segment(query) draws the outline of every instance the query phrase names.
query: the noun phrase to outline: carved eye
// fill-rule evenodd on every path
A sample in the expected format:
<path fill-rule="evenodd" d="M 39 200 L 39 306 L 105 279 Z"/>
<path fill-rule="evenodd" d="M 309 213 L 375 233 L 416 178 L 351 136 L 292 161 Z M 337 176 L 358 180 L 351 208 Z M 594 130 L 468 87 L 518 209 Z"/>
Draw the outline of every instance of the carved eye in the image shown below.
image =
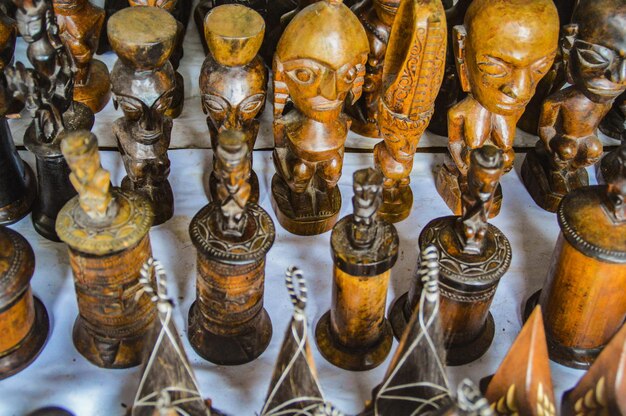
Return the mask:
<path fill-rule="evenodd" d="M 499 63 L 495 62 L 482 62 L 478 64 L 479 68 L 481 72 L 494 78 L 501 78 L 507 76 L 509 72 L 507 68 L 503 65 Z"/>
<path fill-rule="evenodd" d="M 260 95 L 258 96 L 254 96 L 249 99 L 240 105 L 240 111 L 248 114 L 256 114 L 262 106 L 264 95 Z"/>
<path fill-rule="evenodd" d="M 216 113 L 220 112 L 224 112 L 227 110 L 226 109 L 221 103 L 214 99 L 209 98 L 205 98 L 204 103 L 207 109 L 212 112 Z"/>
<path fill-rule="evenodd" d="M 611 60 L 598 52 L 591 49 L 583 49 L 577 48 L 576 51 L 579 59 L 581 63 L 591 69 L 596 69 L 605 68 L 609 66 Z"/>
<path fill-rule="evenodd" d="M 308 84 L 312 83 L 315 75 L 311 69 L 307 68 L 299 68 L 287 72 L 288 75 L 295 81 L 302 84 Z"/>

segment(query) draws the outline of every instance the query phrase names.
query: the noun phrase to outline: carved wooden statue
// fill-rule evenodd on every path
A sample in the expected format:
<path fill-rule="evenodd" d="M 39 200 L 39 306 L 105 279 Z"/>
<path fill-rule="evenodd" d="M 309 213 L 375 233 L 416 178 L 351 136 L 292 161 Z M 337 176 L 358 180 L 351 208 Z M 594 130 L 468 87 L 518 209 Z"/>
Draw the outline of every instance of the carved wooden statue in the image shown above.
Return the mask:
<path fill-rule="evenodd" d="M 510 265 L 512 253 L 509 241 L 499 229 L 487 222 L 500 177 L 503 173 L 504 163 L 502 151 L 489 145 L 471 151 L 468 178 L 467 192 L 463 197 L 463 215 L 437 218 L 426 225 L 419 238 L 419 246 L 423 248 L 432 244 L 439 250 L 439 257 L 429 261 L 439 261 L 441 280 L 446 286 L 442 293 L 442 324 L 445 331 L 448 365 L 460 365 L 473 361 L 483 355 L 491 344 L 494 334 L 494 323 L 489 308 L 500 280 Z M 411 283 L 410 291 L 395 301 L 390 313 L 390 318 L 396 337 L 400 338 L 413 310 L 418 304 L 421 287 L 418 275 Z"/>
<path fill-rule="evenodd" d="M 53 0 L 54 11 L 57 17 L 61 39 L 72 54 L 76 68 L 73 97 L 75 101 L 85 104 L 95 113 L 101 111 L 106 105 L 110 98 L 110 81 L 107 66 L 102 62 L 92 58 L 97 48 L 106 12 L 101 8 L 93 5 L 87 0 Z"/>
<path fill-rule="evenodd" d="M 535 91 L 536 84 L 551 67 L 557 51 L 559 30 L 558 14 L 552 0 L 527 1 L 523 0 L 474 0 L 467 10 L 464 25 L 454 27 L 454 48 L 458 74 L 464 91 L 468 92 L 468 96 L 449 110 L 448 117 L 449 151 L 451 156 L 438 171 L 436 181 L 438 191 L 451 210 L 458 216 L 462 210 L 461 196 L 465 191 L 471 151 L 489 144 L 503 150 L 504 168 L 505 172 L 512 170 L 514 158 L 513 144 L 517 122 Z M 502 196 L 499 188 L 490 216 L 495 216 L 499 211 Z"/>
<path fill-rule="evenodd" d="M 11 92 L 7 90 L 6 79 L 0 74 L 0 216 L 0 224 L 11 224 L 21 219 L 31 211 L 36 195 L 36 188 L 35 177 L 30 166 L 21 159 L 16 150 L 12 135 L 5 116 L 10 110 Z M 0 73 L 12 62 L 17 30 L 15 21 L 0 11 Z"/>
<path fill-rule="evenodd" d="M 170 105 L 174 91 L 174 71 L 168 58 L 175 45 L 176 21 L 168 12 L 155 7 L 131 7 L 123 10 L 114 15 L 108 22 L 108 35 L 112 46 L 119 58 L 114 67 L 111 74 L 114 103 L 122 108 L 124 116 L 116 120 L 112 127 L 126 170 L 127 175 L 122 182 L 122 189 L 140 193 L 152 203 L 155 214 L 155 225 L 161 224 L 172 217 L 174 209 L 173 193 L 168 178 L 170 170 L 170 163 L 167 153 L 171 138 L 172 120 L 164 114 Z"/>
<path fill-rule="evenodd" d="M 55 231 L 55 222 L 58 212 L 75 193 L 68 179 L 69 169 L 60 151 L 60 143 L 65 132 L 78 129 L 91 129 L 94 122 L 93 112 L 86 106 L 72 100 L 74 83 L 73 74 L 73 58 L 61 41 L 51 4 L 46 0 L 25 0 L 18 3 L 17 18 L 18 28 L 23 39 L 28 44 L 27 56 L 33 68 L 26 68 L 20 61 L 13 67 L 5 67 L 5 76 L 10 93 L 17 104 L 14 113 L 25 107 L 30 111 L 34 118 L 24 134 L 24 145 L 36 155 L 38 194 L 31 217 L 36 231 L 44 237 L 54 241 L 60 241 Z"/>
<path fill-rule="evenodd" d="M 149 333 L 144 356 L 142 374 L 130 414 L 132 416 L 177 415 L 210 416 L 220 414 L 211 410 L 211 401 L 203 399 L 192 368 L 186 354 L 173 319 L 174 304 L 172 299 L 168 297 L 167 286 L 167 277 L 164 269 L 160 262 L 151 258 L 142 266 L 140 283 L 142 284 L 143 296 L 149 298 L 156 308 L 157 316 Z"/>
<path fill-rule="evenodd" d="M 367 34 L 370 49 L 367 61 L 362 96 L 358 101 L 347 107 L 346 111 L 352 120 L 351 130 L 366 137 L 378 138 L 381 136 L 378 124 L 378 110 L 380 98 L 382 92 L 383 65 L 394 19 L 401 0 L 366 0 L 355 5 L 352 9 L 363 25 Z"/>
<path fill-rule="evenodd" d="M 616 99 L 612 108 L 600 124 L 599 129 L 605 134 L 615 139 L 626 142 L 626 93 L 624 93 Z M 599 182 L 609 183 L 613 181 L 617 175 L 619 170 L 619 150 L 617 149 L 602 157 L 600 164 L 600 169 L 597 170 L 597 177 Z"/>
<path fill-rule="evenodd" d="M 261 16 L 252 9 L 239 5 L 223 5 L 213 9 L 207 14 L 204 22 L 206 41 L 210 51 L 202 65 L 199 81 L 203 111 L 208 115 L 207 122 L 211 139 L 211 147 L 216 150 L 218 134 L 225 130 L 235 130 L 244 133 L 251 159 L 259 128 L 258 117 L 264 107 L 267 90 L 268 72 L 261 58 L 257 53 L 262 43 L 265 30 L 265 24 Z M 257 175 L 251 170 L 250 184 L 252 188 L 250 202 L 259 202 L 259 188 Z M 217 177 L 213 172 L 210 178 L 210 191 L 212 199 L 216 198 Z"/>
<path fill-rule="evenodd" d="M 111 187 L 110 173 L 101 167 L 96 137 L 87 131 L 74 131 L 66 134 L 61 144 L 61 149 L 71 169 L 70 180 L 78 192 L 78 196 L 69 201 L 59 213 L 56 225 L 58 235 L 69 247 L 70 264 L 73 272 L 79 311 L 73 330 L 73 339 L 76 349 L 91 363 L 103 368 L 125 368 L 139 365 L 142 360 L 142 351 L 146 342 L 146 335 L 157 315 L 148 297 L 136 298 L 137 293 L 141 288 L 139 281 L 141 267 L 151 255 L 149 232 L 154 216 L 150 202 L 138 194 Z"/>
<path fill-rule="evenodd" d="M 277 171 L 272 180 L 272 204 L 281 225 L 289 232 L 301 235 L 315 235 L 330 230 L 337 219 L 341 204 L 341 197 L 337 184 L 340 177 L 343 164 L 344 145 L 350 124 L 349 118 L 342 112 L 346 99 L 357 100 L 361 94 L 366 59 L 369 48 L 365 31 L 355 15 L 339 0 L 323 0 L 310 5 L 297 14 L 285 30 L 278 44 L 274 60 L 274 134 L 275 140 L 274 161 Z M 289 101 L 293 104 L 293 109 L 285 108 Z"/>
<path fill-rule="evenodd" d="M 439 410 L 451 404 L 452 400 L 445 364 L 445 351 L 443 347 L 443 333 L 440 320 L 440 290 L 438 280 L 437 263 L 428 262 L 423 264 L 424 271 L 420 284 L 422 288 L 418 306 L 412 310 L 408 324 L 381 384 L 374 389 L 372 400 L 360 416 L 415 415 Z M 431 246 L 423 250 L 422 257 L 427 258 L 433 253 L 437 257 L 437 249 Z"/>
<path fill-rule="evenodd" d="M 301 271 L 295 267 L 290 267 L 286 272 L 285 281 L 294 309 L 292 318 L 286 332 L 278 357 L 261 416 L 286 415 L 303 415 L 307 412 L 325 403 L 321 387 L 319 383 L 308 336 L 309 327 L 305 309 L 307 301 L 307 290 L 305 280 Z"/>
<path fill-rule="evenodd" d="M 267 15 L 268 30 L 261 54 L 268 65 L 272 66 L 274 55 L 276 51 L 278 42 L 286 28 L 296 15 L 306 7 L 321 0 L 271 0 L 268 4 L 268 17 Z"/>
<path fill-rule="evenodd" d="M 492 409 L 487 401 L 482 395 L 478 387 L 470 379 L 464 379 L 458 386 L 454 402 L 447 406 L 438 410 L 425 413 L 426 416 L 492 416 L 496 414 Z"/>
<path fill-rule="evenodd" d="M 486 388 L 485 397 L 489 402 L 497 415 L 509 415 L 514 413 L 532 416 L 556 416 L 556 411 L 554 393 L 552 384 L 547 345 L 542 316 L 540 307 L 536 307 L 530 316 L 494 375 L 484 381 L 489 384 Z"/>
<path fill-rule="evenodd" d="M 379 171 L 369 168 L 356 171 L 353 177 L 354 196 L 352 200 L 354 209 L 354 213 L 345 217 L 336 224 L 331 235 L 331 248 L 334 262 L 332 304 L 330 311 L 323 315 L 316 328 L 316 340 L 321 353 L 331 363 L 342 368 L 355 371 L 369 370 L 381 364 L 389 353 L 393 337 L 390 324 L 385 317 L 387 293 L 391 270 L 397 259 L 400 239 L 394 226 L 382 219 L 377 218 L 377 211 L 381 204 L 381 198 L 383 178 Z"/>
<path fill-rule="evenodd" d="M 622 416 L 626 415 L 626 367 L 626 326 L 622 326 L 618 333 L 614 335 L 610 342 L 606 345 L 602 352 L 586 374 L 580 380 L 576 386 L 564 393 L 561 408 L 562 416 L 584 416 L 609 415 Z"/>
<path fill-rule="evenodd" d="M 588 176 L 585 168 L 597 162 L 602 155 L 603 147 L 596 134 L 599 123 L 610 110 L 614 100 L 626 90 L 626 61 L 623 55 L 626 48 L 626 28 L 623 22 L 626 17 L 626 4 L 621 0 L 580 0 L 565 38 L 564 54 L 570 86 L 553 94 L 544 101 L 539 124 L 539 140 L 534 151 L 528 154 L 522 169 L 522 178 L 529 192 L 537 204 L 548 211 L 555 213 L 562 198 L 572 190 L 588 185 Z"/>
<path fill-rule="evenodd" d="M 561 233 L 556 244 L 551 266 L 542 291 L 528 301 L 527 311 L 538 301 L 542 308 L 551 359 L 564 365 L 576 368 L 588 368 L 611 338 L 622 326 L 626 317 L 626 298 L 622 293 L 626 283 L 626 144 L 621 145 L 619 155 L 620 168 L 616 179 L 607 186 L 593 186 L 580 188 L 571 192 L 564 197 L 557 213 Z"/>
<path fill-rule="evenodd" d="M 0 380 L 17 373 L 29 365 L 38 355 L 43 347 L 49 333 L 49 321 L 46 309 L 42 302 L 33 296 L 30 281 L 35 269 L 35 256 L 32 248 L 25 238 L 13 230 L 0 226 L 0 334 Z"/>
<path fill-rule="evenodd" d="M 246 137 L 240 132 L 226 130 L 219 134 L 216 155 L 215 171 L 218 181 L 217 198 L 198 212 L 191 222 L 189 230 L 192 241 L 197 250 L 197 298 L 189 313 L 189 341 L 198 354 L 207 360 L 222 365 L 233 365 L 247 363 L 258 357 L 268 347 L 272 334 L 272 326 L 269 316 L 263 306 L 266 255 L 273 244 L 275 236 L 275 228 L 270 216 L 258 205 L 249 201 L 251 187 L 247 181 L 250 175 L 250 162 Z"/>
<path fill-rule="evenodd" d="M 411 212 L 413 197 L 410 185 L 410 175 L 413 165 L 413 159 L 419 141 L 428 124 L 434 108 L 434 102 L 443 78 L 446 44 L 446 34 L 445 13 L 439 0 L 418 1 L 410 0 L 400 4 L 390 38 L 382 76 L 382 94 L 379 104 L 378 122 L 384 141 L 377 144 L 374 149 L 374 161 L 385 177 L 383 196 L 383 203 L 380 209 L 380 215 L 388 221 L 397 222 L 406 218 Z"/>

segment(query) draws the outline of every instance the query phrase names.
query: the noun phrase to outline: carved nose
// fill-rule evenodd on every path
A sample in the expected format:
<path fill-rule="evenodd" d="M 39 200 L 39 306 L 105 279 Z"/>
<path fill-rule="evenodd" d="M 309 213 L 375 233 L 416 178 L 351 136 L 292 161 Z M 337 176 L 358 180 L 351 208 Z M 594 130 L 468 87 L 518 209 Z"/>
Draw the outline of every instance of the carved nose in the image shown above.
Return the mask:
<path fill-rule="evenodd" d="M 325 75 L 321 83 L 320 88 L 321 95 L 325 98 L 329 100 L 337 100 L 336 76 L 334 72 L 335 71 L 331 71 Z"/>
<path fill-rule="evenodd" d="M 141 123 L 144 130 L 149 131 L 153 131 L 157 130 L 159 115 L 157 112 L 153 111 L 145 111 L 142 118 L 142 123 Z"/>
<path fill-rule="evenodd" d="M 515 75 L 511 82 L 502 86 L 501 91 L 505 94 L 513 99 L 518 100 L 524 101 L 530 98 L 531 94 L 531 89 L 532 83 L 529 74 L 527 70 L 519 70 L 521 71 L 516 71 Z"/>

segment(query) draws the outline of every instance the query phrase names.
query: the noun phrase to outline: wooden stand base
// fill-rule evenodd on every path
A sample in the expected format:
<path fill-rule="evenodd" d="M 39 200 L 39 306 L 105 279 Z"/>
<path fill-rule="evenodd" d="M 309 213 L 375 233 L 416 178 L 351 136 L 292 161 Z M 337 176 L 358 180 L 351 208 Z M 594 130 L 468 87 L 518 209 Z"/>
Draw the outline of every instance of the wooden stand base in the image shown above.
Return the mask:
<path fill-rule="evenodd" d="M 197 308 L 197 302 L 193 302 L 189 312 L 188 319 L 189 341 L 198 355 L 211 362 L 220 365 L 241 365 L 252 361 L 263 353 L 269 344 L 273 333 L 271 321 L 267 311 L 263 308 L 242 331 L 234 335 L 222 335 L 213 333 L 207 330 L 200 322 L 204 319 Z"/>
<path fill-rule="evenodd" d="M 20 220 L 28 214 L 31 210 L 37 194 L 35 176 L 29 165 L 24 162 L 26 191 L 23 197 L 6 206 L 0 207 L 0 225 L 5 225 L 12 224 Z"/>
<path fill-rule="evenodd" d="M 20 347 L 1 357 L 0 358 L 0 380 L 7 378 L 19 372 L 32 363 L 42 350 L 49 333 L 49 319 L 48 314 L 44 305 L 37 297 L 33 297 L 35 312 L 35 320 L 29 333 L 20 344 Z"/>
<path fill-rule="evenodd" d="M 288 232 L 298 235 L 317 235 L 331 230 L 337 221 L 341 205 L 341 194 L 337 186 L 324 193 L 314 190 L 314 198 L 311 198 L 310 194 L 294 195 L 281 177 L 274 175 L 272 179 L 271 190 L 271 203 L 279 222 Z M 300 198 L 303 203 L 293 204 L 292 199 Z"/>
<path fill-rule="evenodd" d="M 334 365 L 340 368 L 352 371 L 366 371 L 377 367 L 385 360 L 390 351 L 393 340 L 392 329 L 390 323 L 385 318 L 383 325 L 381 336 L 379 341 L 368 348 L 350 348 L 339 343 L 332 334 L 330 328 L 330 311 L 327 311 L 321 318 L 316 327 L 315 335 L 318 348 L 324 358 Z"/>
<path fill-rule="evenodd" d="M 175 85 L 171 105 L 169 109 L 165 111 L 165 116 L 175 119 L 179 117 L 183 110 L 184 106 L 184 79 L 180 73 L 176 71 L 175 76 Z"/>
<path fill-rule="evenodd" d="M 409 185 L 396 188 L 383 190 L 383 202 L 377 213 L 380 218 L 393 223 L 399 222 L 407 218 L 411 212 L 413 201 L 413 194 Z"/>
<path fill-rule="evenodd" d="M 47 239 L 54 242 L 61 242 L 56 232 L 55 226 L 56 222 L 56 218 L 52 218 L 45 213 L 37 209 L 36 205 L 32 213 L 31 218 L 33 225 L 34 229 L 42 236 Z"/>
<path fill-rule="evenodd" d="M 485 325 L 479 336 L 473 341 L 460 346 L 450 345 L 446 345 L 446 364 L 449 366 L 458 366 L 467 364 L 476 360 L 485 354 L 492 343 L 495 333 L 495 323 L 491 313 L 489 311 Z"/>
<path fill-rule="evenodd" d="M 91 64 L 87 83 L 83 85 L 75 84 L 74 93 L 73 99 L 89 107 L 93 113 L 98 113 L 106 106 L 110 99 L 111 95 L 111 87 L 108 69 L 105 63 L 95 59 L 90 62 Z"/>
<path fill-rule="evenodd" d="M 259 182 L 257 174 L 252 169 L 248 183 L 249 183 L 251 187 L 249 201 L 253 203 L 258 203 L 259 199 Z M 209 196 L 211 201 L 217 201 L 217 186 L 218 180 L 212 171 L 209 177 Z"/>
<path fill-rule="evenodd" d="M 174 211 L 174 198 L 171 186 L 168 180 L 159 184 L 157 186 L 141 187 L 133 184 L 129 177 L 125 176 L 122 181 L 121 186 L 121 190 L 129 192 L 136 192 L 150 201 L 155 215 L 153 225 L 154 226 L 162 224 L 172 218 Z"/>

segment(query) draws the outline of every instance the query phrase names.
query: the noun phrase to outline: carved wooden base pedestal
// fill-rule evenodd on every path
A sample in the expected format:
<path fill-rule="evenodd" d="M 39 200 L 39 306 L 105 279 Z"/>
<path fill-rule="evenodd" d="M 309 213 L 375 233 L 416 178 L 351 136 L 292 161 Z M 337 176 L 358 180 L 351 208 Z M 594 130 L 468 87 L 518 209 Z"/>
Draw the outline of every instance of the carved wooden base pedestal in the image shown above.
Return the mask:
<path fill-rule="evenodd" d="M 172 189 L 168 180 L 160 183 L 152 183 L 145 187 L 132 182 L 128 176 L 123 178 L 121 185 L 121 189 L 125 191 L 138 193 L 151 202 L 155 217 L 153 225 L 154 226 L 162 224 L 172 218 L 174 211 L 174 198 Z"/>
<path fill-rule="evenodd" d="M 106 64 L 95 59 L 91 61 L 87 83 L 83 85 L 75 84 L 74 91 L 74 100 L 83 104 L 89 107 L 93 113 L 98 113 L 106 106 L 110 99 L 111 95 L 111 90 L 109 74 Z"/>
<path fill-rule="evenodd" d="M 251 187 L 249 201 L 253 203 L 258 203 L 259 199 L 259 182 L 257 174 L 252 170 L 248 182 Z M 211 201 L 218 201 L 217 192 L 218 180 L 214 172 L 211 172 L 209 179 L 209 195 Z"/>
<path fill-rule="evenodd" d="M 35 175 L 30 167 L 27 163 L 22 162 L 24 169 L 24 178 L 25 192 L 22 197 L 14 201 L 7 205 L 0 207 L 0 225 L 6 225 L 15 223 L 30 213 L 32 207 L 37 195 Z M 11 180 L 17 182 L 16 178 Z"/>
<path fill-rule="evenodd" d="M 330 231 L 337 221 L 341 205 L 341 195 L 338 186 L 324 192 L 318 191 L 310 186 L 311 193 L 296 194 L 291 191 L 283 179 L 275 174 L 272 179 L 271 190 L 271 197 L 272 206 L 279 222 L 288 232 L 298 235 L 315 235 Z"/>
<path fill-rule="evenodd" d="M 413 201 L 413 194 L 410 185 L 393 188 L 383 188 L 383 202 L 377 213 L 379 217 L 389 222 L 394 223 L 399 222 L 407 218 L 411 212 Z"/>

